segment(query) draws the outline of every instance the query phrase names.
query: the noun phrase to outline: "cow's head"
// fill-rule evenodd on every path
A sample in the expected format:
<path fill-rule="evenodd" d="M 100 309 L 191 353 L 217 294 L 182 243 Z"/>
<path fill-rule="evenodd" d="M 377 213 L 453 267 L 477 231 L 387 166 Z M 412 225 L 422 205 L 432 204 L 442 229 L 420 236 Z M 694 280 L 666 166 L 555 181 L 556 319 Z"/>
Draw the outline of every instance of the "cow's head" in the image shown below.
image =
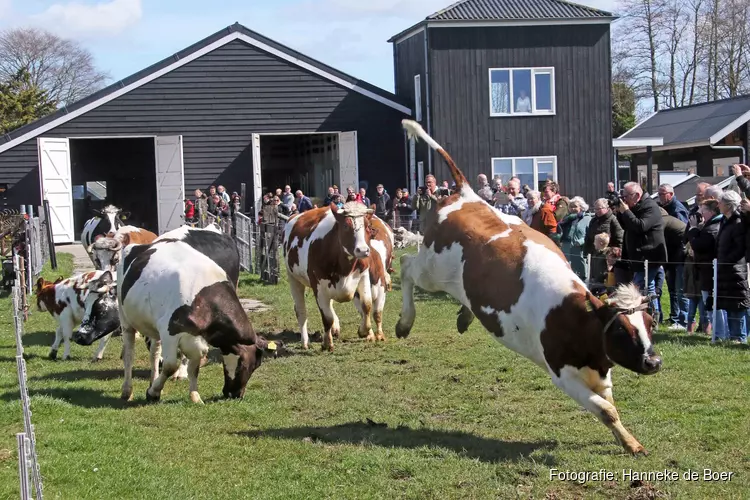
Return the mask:
<path fill-rule="evenodd" d="M 105 226 L 103 233 L 107 234 L 116 232 L 119 227 L 123 226 L 125 221 L 130 216 L 130 212 L 123 212 L 123 210 L 112 205 L 108 205 L 101 210 L 94 210 L 94 213 L 104 221 L 109 222 L 109 230 Z"/>
<path fill-rule="evenodd" d="M 222 392 L 225 398 L 243 398 L 247 384 L 252 374 L 261 364 L 263 356 L 263 348 L 257 344 L 252 345 L 236 345 L 236 352 L 223 355 L 224 375 L 224 386 Z"/>
<path fill-rule="evenodd" d="M 364 204 L 354 201 L 345 203 L 344 207 L 339 210 L 333 202 L 330 207 L 335 218 L 339 239 L 346 254 L 357 259 L 363 259 L 369 256 L 370 250 L 369 241 L 370 239 L 371 221 L 373 210 L 368 208 Z"/>
<path fill-rule="evenodd" d="M 121 255 L 122 244 L 118 239 L 107 237 L 105 238 L 100 238 L 94 242 L 91 246 L 92 259 L 97 270 L 109 271 L 114 274 Z"/>
<path fill-rule="evenodd" d="M 111 272 L 107 271 L 96 280 L 87 283 L 84 300 L 85 312 L 80 328 L 73 335 L 73 340 L 80 345 L 90 345 L 95 341 L 116 330 L 120 326 L 119 313 L 116 290 L 116 283 Z"/>
<path fill-rule="evenodd" d="M 653 374 L 660 370 L 662 363 L 661 358 L 654 353 L 652 342 L 652 331 L 654 327 L 654 321 L 651 315 L 647 312 L 649 297 L 642 297 L 637 287 L 632 284 L 625 284 L 619 286 L 614 294 L 603 302 L 588 294 L 587 304 L 592 307 L 603 324 L 602 334 L 605 352 L 608 358 L 614 363 L 641 374 Z"/>

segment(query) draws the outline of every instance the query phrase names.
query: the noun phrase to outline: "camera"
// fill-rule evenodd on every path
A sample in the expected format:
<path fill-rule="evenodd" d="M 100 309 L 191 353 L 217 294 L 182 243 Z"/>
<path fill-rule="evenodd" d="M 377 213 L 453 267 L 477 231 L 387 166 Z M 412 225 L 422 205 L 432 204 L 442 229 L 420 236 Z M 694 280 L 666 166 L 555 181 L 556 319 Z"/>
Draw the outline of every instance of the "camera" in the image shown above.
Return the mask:
<path fill-rule="evenodd" d="M 619 207 L 622 202 L 623 195 L 623 190 L 618 190 L 620 191 L 609 193 L 608 199 L 608 203 L 610 208 L 614 209 Z"/>

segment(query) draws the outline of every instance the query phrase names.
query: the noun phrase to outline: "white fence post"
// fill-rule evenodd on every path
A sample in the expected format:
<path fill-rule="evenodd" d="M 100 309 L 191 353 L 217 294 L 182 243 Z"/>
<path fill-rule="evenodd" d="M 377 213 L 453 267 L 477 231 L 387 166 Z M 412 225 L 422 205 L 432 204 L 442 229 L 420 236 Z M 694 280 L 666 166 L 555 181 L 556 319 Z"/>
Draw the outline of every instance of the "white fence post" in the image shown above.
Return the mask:
<path fill-rule="evenodd" d="M 20 495 L 21 500 L 27 500 L 32 498 L 31 493 L 29 477 L 29 444 L 25 433 L 16 433 L 17 441 L 18 461 L 19 473 Z"/>
<path fill-rule="evenodd" d="M 716 338 L 717 324 L 717 316 L 718 274 L 718 261 L 715 257 L 713 260 L 713 293 L 712 328 L 712 342 L 715 342 Z"/>
<path fill-rule="evenodd" d="M 591 254 L 587 254 L 587 268 L 586 277 L 587 275 L 586 283 L 587 289 L 590 285 L 591 281 L 591 263 L 592 257 L 591 259 Z"/>

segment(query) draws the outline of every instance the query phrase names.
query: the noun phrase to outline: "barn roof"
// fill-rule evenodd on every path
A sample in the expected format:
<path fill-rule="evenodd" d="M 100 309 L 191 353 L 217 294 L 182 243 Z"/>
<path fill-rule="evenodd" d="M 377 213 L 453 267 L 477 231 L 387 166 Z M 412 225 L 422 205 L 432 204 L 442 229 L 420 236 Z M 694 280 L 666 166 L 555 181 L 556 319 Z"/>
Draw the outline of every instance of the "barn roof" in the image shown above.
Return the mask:
<path fill-rule="evenodd" d="M 658 111 L 617 139 L 663 138 L 663 146 L 659 148 L 665 150 L 714 145 L 745 123 L 750 122 L 750 94 L 706 103 Z"/>
<path fill-rule="evenodd" d="M 210 52 L 235 40 L 240 40 L 346 88 L 364 95 L 410 116 L 411 110 L 404 100 L 392 93 L 342 72 L 261 35 L 238 23 L 235 23 L 184 49 L 138 72 L 131 75 L 72 104 L 63 107 L 51 114 L 8 133 L 0 137 L 0 153 L 75 118 L 139 87 Z"/>
<path fill-rule="evenodd" d="M 387 41 L 391 42 L 401 39 L 426 26 L 450 26 L 459 23 L 468 23 L 499 22 L 511 23 L 532 22 L 556 22 L 560 23 L 569 22 L 610 22 L 616 18 L 615 14 L 564 0 L 461 0 L 428 16 L 424 20 L 394 36 Z"/>

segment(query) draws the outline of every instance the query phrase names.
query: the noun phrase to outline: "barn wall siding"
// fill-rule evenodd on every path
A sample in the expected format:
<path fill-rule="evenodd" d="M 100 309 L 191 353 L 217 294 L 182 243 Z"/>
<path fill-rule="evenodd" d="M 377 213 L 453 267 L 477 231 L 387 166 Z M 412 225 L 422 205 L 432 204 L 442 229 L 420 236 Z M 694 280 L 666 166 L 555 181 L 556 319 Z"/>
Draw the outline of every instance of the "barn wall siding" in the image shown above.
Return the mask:
<path fill-rule="evenodd" d="M 394 45 L 395 94 L 409 101 L 412 108 L 412 119 L 416 119 L 415 89 L 414 76 L 419 73 L 421 86 L 421 101 L 422 117 L 421 124 L 427 131 L 427 72 L 425 66 L 425 41 L 426 31 L 421 32 Z M 425 174 L 428 167 L 427 156 L 429 148 L 423 141 L 415 144 L 415 162 L 423 161 Z M 408 142 L 407 145 L 407 163 L 406 167 L 408 172 Z M 423 178 L 417 183 L 423 186 Z"/>
<path fill-rule="evenodd" d="M 405 116 L 400 112 L 353 91 L 341 87 L 246 44 L 236 40 L 149 83 L 43 134 L 47 137 L 104 136 L 145 134 L 164 135 L 183 135 L 183 146 L 186 192 L 220 182 L 230 190 L 239 190 L 240 182 L 246 182 L 251 194 L 252 176 L 251 134 L 256 133 L 284 132 L 358 131 L 360 179 L 368 179 L 371 183 L 383 182 L 392 192 L 403 183 L 405 154 L 400 121 Z M 40 203 L 36 138 L 0 154 L 0 173 L 11 185 L 7 198 L 7 204 Z"/>
<path fill-rule="evenodd" d="M 433 137 L 451 154 L 473 185 L 479 173 L 491 174 L 491 157 L 505 157 L 557 155 L 558 177 L 564 195 L 581 195 L 590 200 L 600 197 L 612 175 L 610 65 L 610 49 L 609 26 L 604 25 L 489 28 L 442 28 L 429 30 L 431 104 Z M 538 67 L 555 66 L 556 116 L 506 118 L 490 117 L 489 100 L 489 68 Z M 439 180 L 449 179 L 449 172 L 444 163 L 435 157 L 434 167 Z"/>

